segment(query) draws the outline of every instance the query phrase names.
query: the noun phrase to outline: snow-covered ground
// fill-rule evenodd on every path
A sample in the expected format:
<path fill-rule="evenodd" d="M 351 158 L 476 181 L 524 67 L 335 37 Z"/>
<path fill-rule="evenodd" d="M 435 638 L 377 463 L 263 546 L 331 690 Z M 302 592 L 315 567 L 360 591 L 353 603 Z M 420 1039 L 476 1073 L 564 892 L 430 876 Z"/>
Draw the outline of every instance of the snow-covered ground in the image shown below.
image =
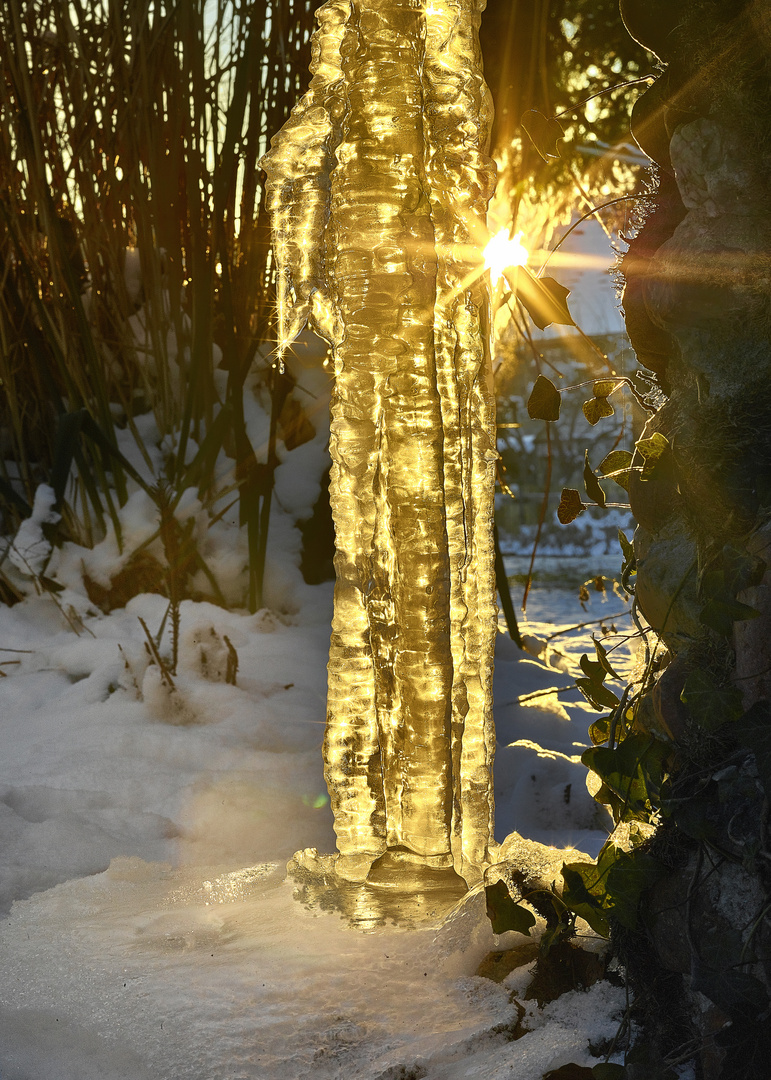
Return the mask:
<path fill-rule="evenodd" d="M 406 929 L 371 911 L 343 914 L 302 893 L 285 873 L 286 862 L 298 848 L 335 849 L 321 760 L 331 588 L 294 581 L 294 612 L 250 615 L 192 601 L 182 604 L 179 665 L 172 689 L 149 658 L 140 618 L 156 633 L 166 608 L 162 598 L 145 594 L 106 616 L 75 591 L 29 598 L 12 608 L 0 607 L 0 699 L 3 753 L 0 757 L 0 910 L 0 1077 L 4 1080 L 301 1080 L 391 1080 L 471 1078 L 533 1080 L 566 1062 L 594 1063 L 589 1049 L 614 1036 L 624 1005 L 624 990 L 602 981 L 541 1008 L 525 1001 L 527 1035 L 510 1039 L 529 972 L 526 964 L 498 984 L 475 974 L 484 954 L 518 936 L 493 939 L 481 891 L 471 895 L 447 918 Z M 523 655 L 503 633 L 498 640 L 495 683 L 498 748 L 495 779 L 498 840 L 515 830 L 543 843 L 597 853 L 607 821 L 588 794 L 579 758 L 593 714 L 572 685 L 581 653 L 593 653 L 591 634 L 601 632 L 597 623 L 550 639 L 539 660 Z M 617 671 L 632 662 L 625 602 L 593 593 L 584 611 L 574 589 L 551 586 L 532 591 L 523 632 L 543 639 L 577 623 L 604 619 Z M 235 649 L 239 661 L 235 685 L 226 681 Z"/>

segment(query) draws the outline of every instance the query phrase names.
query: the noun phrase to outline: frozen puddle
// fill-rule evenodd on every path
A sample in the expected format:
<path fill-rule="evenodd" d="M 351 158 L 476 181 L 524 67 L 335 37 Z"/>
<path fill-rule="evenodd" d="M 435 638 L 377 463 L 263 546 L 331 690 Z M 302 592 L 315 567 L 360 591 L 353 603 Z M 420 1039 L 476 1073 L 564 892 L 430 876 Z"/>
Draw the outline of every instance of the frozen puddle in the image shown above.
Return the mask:
<path fill-rule="evenodd" d="M 539 1080 L 544 1071 L 570 1060 L 589 1063 L 587 1043 L 613 1036 L 624 993 L 606 984 L 568 995 L 541 1010 L 529 1002 L 528 1035 L 511 1042 L 518 1011 L 510 996 L 525 983 L 523 968 L 501 985 L 473 975 L 481 958 L 494 945 L 481 894 L 470 897 L 442 926 L 406 931 L 383 927 L 368 933 L 351 927 L 337 915 L 308 909 L 292 897 L 294 888 L 275 863 L 211 876 L 132 858 L 115 860 L 106 873 L 66 883 L 17 904 L 3 926 L 0 980 L 0 1074 L 4 1080 L 172 1080 L 347 1078 L 393 1080 L 515 1077 L 519 1080 Z"/>

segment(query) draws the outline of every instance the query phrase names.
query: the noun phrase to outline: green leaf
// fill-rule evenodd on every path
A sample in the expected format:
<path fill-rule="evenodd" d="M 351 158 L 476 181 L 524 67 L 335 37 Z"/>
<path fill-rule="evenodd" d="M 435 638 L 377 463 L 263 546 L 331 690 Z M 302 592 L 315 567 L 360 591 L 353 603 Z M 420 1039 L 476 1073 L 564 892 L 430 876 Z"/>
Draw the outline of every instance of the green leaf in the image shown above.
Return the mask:
<path fill-rule="evenodd" d="M 620 529 L 618 529 L 618 538 L 620 546 L 622 550 L 625 566 L 629 564 L 635 560 L 634 548 L 624 532 Z"/>
<path fill-rule="evenodd" d="M 576 325 L 566 304 L 570 290 L 549 276 L 537 277 L 525 266 L 518 267 L 515 281 L 517 298 L 526 309 L 537 327 L 542 330 L 553 323 L 564 325 Z"/>
<path fill-rule="evenodd" d="M 671 751 L 668 745 L 648 734 L 640 732 L 629 736 L 613 749 L 603 746 L 595 746 L 584 751 L 581 761 L 601 778 L 606 791 L 597 793 L 595 798 L 610 805 L 617 820 L 628 820 L 635 817 L 647 820 L 654 808 L 660 804 L 661 792 Z"/>
<path fill-rule="evenodd" d="M 572 1063 L 568 1063 L 544 1074 L 542 1080 L 593 1080 L 594 1074 L 592 1069 Z"/>
<path fill-rule="evenodd" d="M 604 681 L 607 671 L 600 661 L 591 661 L 587 654 L 582 654 L 579 662 L 580 666 L 584 673 L 591 681 L 601 685 Z"/>
<path fill-rule="evenodd" d="M 745 549 L 732 544 L 726 544 L 722 549 L 720 556 L 726 584 L 733 595 L 743 590 L 761 584 L 766 568 L 766 563 L 761 559 L 752 555 Z"/>
<path fill-rule="evenodd" d="M 624 450 L 616 450 L 611 452 L 599 463 L 599 470 L 605 476 L 610 478 L 623 489 L 628 491 L 629 485 L 629 473 L 633 454 Z"/>
<path fill-rule="evenodd" d="M 606 674 L 614 678 L 620 679 L 621 677 L 611 666 L 607 658 L 607 651 L 600 641 L 593 637 L 595 648 L 599 662 Z"/>
<path fill-rule="evenodd" d="M 733 630 L 733 624 L 738 621 L 750 620 L 760 616 L 760 611 L 737 600 L 727 600 L 710 599 L 700 611 L 699 618 L 700 622 L 726 637 L 731 637 Z"/>
<path fill-rule="evenodd" d="M 597 479 L 591 467 L 588 456 L 588 450 L 585 450 L 585 462 L 583 474 L 584 485 L 587 497 L 603 508 L 606 503 L 606 496 Z"/>
<path fill-rule="evenodd" d="M 748 749 L 754 754 L 759 777 L 768 797 L 771 797 L 771 704 L 767 701 L 757 701 L 750 708 L 734 725 L 733 732 L 740 744 Z"/>
<path fill-rule="evenodd" d="M 596 380 L 593 385 L 593 393 L 595 398 L 608 398 L 622 383 L 616 380 L 610 379 Z"/>
<path fill-rule="evenodd" d="M 601 418 L 614 415 L 614 411 L 613 407 L 606 397 L 598 398 L 595 397 L 586 401 L 582 404 L 582 410 L 587 421 L 593 426 L 597 424 Z"/>
<path fill-rule="evenodd" d="M 562 491 L 559 505 L 557 511 L 557 515 L 558 519 L 561 524 L 569 524 L 579 516 L 586 509 L 577 490 L 568 488 L 564 488 Z"/>
<path fill-rule="evenodd" d="M 486 911 L 492 925 L 492 929 L 495 934 L 501 934 L 511 930 L 529 936 L 530 928 L 537 922 L 534 915 L 528 908 L 514 902 L 504 881 L 500 880 L 493 885 L 485 886 L 486 900 Z"/>
<path fill-rule="evenodd" d="M 582 679 L 580 678 L 575 680 L 577 687 L 587 700 L 596 710 L 600 711 L 610 708 L 615 708 L 619 703 L 619 698 L 608 688 L 589 679 Z"/>
<path fill-rule="evenodd" d="M 715 731 L 725 723 L 737 720 L 741 714 L 741 694 L 734 686 L 719 687 L 708 672 L 700 667 L 688 673 L 680 698 L 686 704 L 693 719 L 707 731 Z"/>
<path fill-rule="evenodd" d="M 547 117 L 538 110 L 530 109 L 523 114 L 520 122 L 522 127 L 540 156 L 547 162 L 560 157 L 559 149 L 557 143 L 564 138 L 564 132 L 557 120 L 552 117 Z"/>
<path fill-rule="evenodd" d="M 538 375 L 527 404 L 528 413 L 531 419 L 538 419 L 553 422 L 559 418 L 561 402 L 560 393 L 551 381 L 543 375 Z"/>
<path fill-rule="evenodd" d="M 610 930 L 608 920 L 601 901 L 587 888 L 587 881 L 596 882 L 598 869 L 592 864 L 577 863 L 569 865 L 563 865 L 562 872 L 564 883 L 562 898 L 566 905 L 580 917 L 584 919 L 597 934 L 603 937 L 609 937 Z"/>
<path fill-rule="evenodd" d="M 726 969 L 712 969 L 700 968 L 697 962 L 694 966 L 691 983 L 693 989 L 705 995 L 733 1019 L 759 1018 L 761 1013 L 765 1012 L 768 1006 L 768 996 L 762 982 L 756 977 L 745 971 Z"/>
<path fill-rule="evenodd" d="M 654 469 L 664 455 L 670 448 L 670 444 L 667 438 L 659 432 L 654 432 L 652 436 L 638 440 L 636 444 L 636 448 L 644 460 L 640 481 L 648 481 Z"/>
<path fill-rule="evenodd" d="M 580 863 L 564 866 L 562 871 L 566 884 L 562 899 L 598 932 L 602 933 L 585 914 L 585 910 L 594 911 L 595 920 L 606 922 L 610 915 L 629 929 L 636 929 L 640 899 L 643 893 L 665 873 L 665 867 L 653 856 L 639 849 L 627 852 L 609 840 L 603 847 L 595 864 Z M 582 906 L 580 912 L 576 904 Z"/>
<path fill-rule="evenodd" d="M 589 733 L 590 739 L 593 745 L 602 745 L 608 742 L 610 733 L 611 719 L 608 715 L 597 719 L 589 726 Z"/>
<path fill-rule="evenodd" d="M 593 1066 L 592 1073 L 594 1080 L 625 1080 L 627 1073 L 625 1066 L 617 1063 L 603 1062 Z"/>
<path fill-rule="evenodd" d="M 626 927 L 633 930 L 637 928 L 639 904 L 642 894 L 666 873 L 664 866 L 653 856 L 638 850 L 629 852 L 621 852 L 610 867 L 606 879 L 606 885 L 610 910 L 614 918 Z"/>

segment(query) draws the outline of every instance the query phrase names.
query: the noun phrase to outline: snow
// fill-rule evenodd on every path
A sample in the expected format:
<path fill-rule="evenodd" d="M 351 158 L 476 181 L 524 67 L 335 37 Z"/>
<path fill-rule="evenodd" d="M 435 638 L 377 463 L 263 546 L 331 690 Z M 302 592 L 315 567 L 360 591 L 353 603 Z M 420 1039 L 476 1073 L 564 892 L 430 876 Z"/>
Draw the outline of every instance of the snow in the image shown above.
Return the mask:
<path fill-rule="evenodd" d="M 474 974 L 484 954 L 518 936 L 493 937 L 479 890 L 469 895 L 451 917 L 395 926 L 391 907 L 358 913 L 353 893 L 345 916 L 286 876 L 285 863 L 298 848 L 335 849 L 321 762 L 331 585 L 307 587 L 285 561 L 283 569 L 294 604 L 252 615 L 203 603 L 182 603 L 178 669 L 171 688 L 149 658 L 140 616 L 154 635 L 162 623 L 166 601 L 144 594 L 106 616 L 94 610 L 71 576 L 57 603 L 45 592 L 0 610 L 0 694 L 4 752 L 0 761 L 0 911 L 0 1075 L 6 1080 L 185 1078 L 286 1080 L 326 1078 L 540 1080 L 544 1072 L 567 1062 L 593 1063 L 589 1047 L 613 1038 L 625 1005 L 623 990 L 604 982 L 540 1008 L 526 1001 L 525 1036 L 512 1041 L 526 968 L 499 985 Z M 620 611 L 619 598 L 594 595 L 584 611 L 574 589 L 535 588 L 521 629 L 543 648 L 539 660 L 522 654 L 504 634 L 499 635 L 495 681 L 498 751 L 495 781 L 498 841 L 515 829 L 543 843 L 597 853 L 608 823 L 587 792 L 580 755 L 593 714 L 571 684 L 581 652 L 592 652 L 599 622 L 545 642 L 557 630 Z M 614 665 L 627 669 L 633 655 L 629 642 L 612 636 Z M 227 681 L 231 648 L 238 654 L 236 684 Z M 167 625 L 160 653 L 171 653 Z M 63 552 L 60 564 L 72 566 L 74 554 Z M 614 624 L 628 634 L 628 617 Z"/>

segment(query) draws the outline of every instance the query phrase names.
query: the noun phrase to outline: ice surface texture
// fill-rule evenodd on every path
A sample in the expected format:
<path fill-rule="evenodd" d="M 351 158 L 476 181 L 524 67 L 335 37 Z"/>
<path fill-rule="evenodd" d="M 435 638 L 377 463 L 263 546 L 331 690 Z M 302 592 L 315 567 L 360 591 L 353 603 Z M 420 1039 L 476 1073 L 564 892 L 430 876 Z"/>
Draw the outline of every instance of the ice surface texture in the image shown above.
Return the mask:
<path fill-rule="evenodd" d="M 264 158 L 277 264 L 280 348 L 284 348 L 307 321 L 333 344 L 335 371 L 330 447 L 333 460 L 331 496 L 337 539 L 335 606 L 330 654 L 325 761 L 342 869 L 357 873 L 388 849 L 430 867 L 451 867 L 470 879 L 486 856 L 493 818 L 491 682 L 495 622 L 492 530 L 495 441 L 488 284 L 481 276 L 483 222 L 496 177 L 488 151 L 492 106 L 482 75 L 478 30 L 483 1 L 436 0 L 425 6 L 412 0 L 329 0 L 317 13 L 310 88 Z"/>

